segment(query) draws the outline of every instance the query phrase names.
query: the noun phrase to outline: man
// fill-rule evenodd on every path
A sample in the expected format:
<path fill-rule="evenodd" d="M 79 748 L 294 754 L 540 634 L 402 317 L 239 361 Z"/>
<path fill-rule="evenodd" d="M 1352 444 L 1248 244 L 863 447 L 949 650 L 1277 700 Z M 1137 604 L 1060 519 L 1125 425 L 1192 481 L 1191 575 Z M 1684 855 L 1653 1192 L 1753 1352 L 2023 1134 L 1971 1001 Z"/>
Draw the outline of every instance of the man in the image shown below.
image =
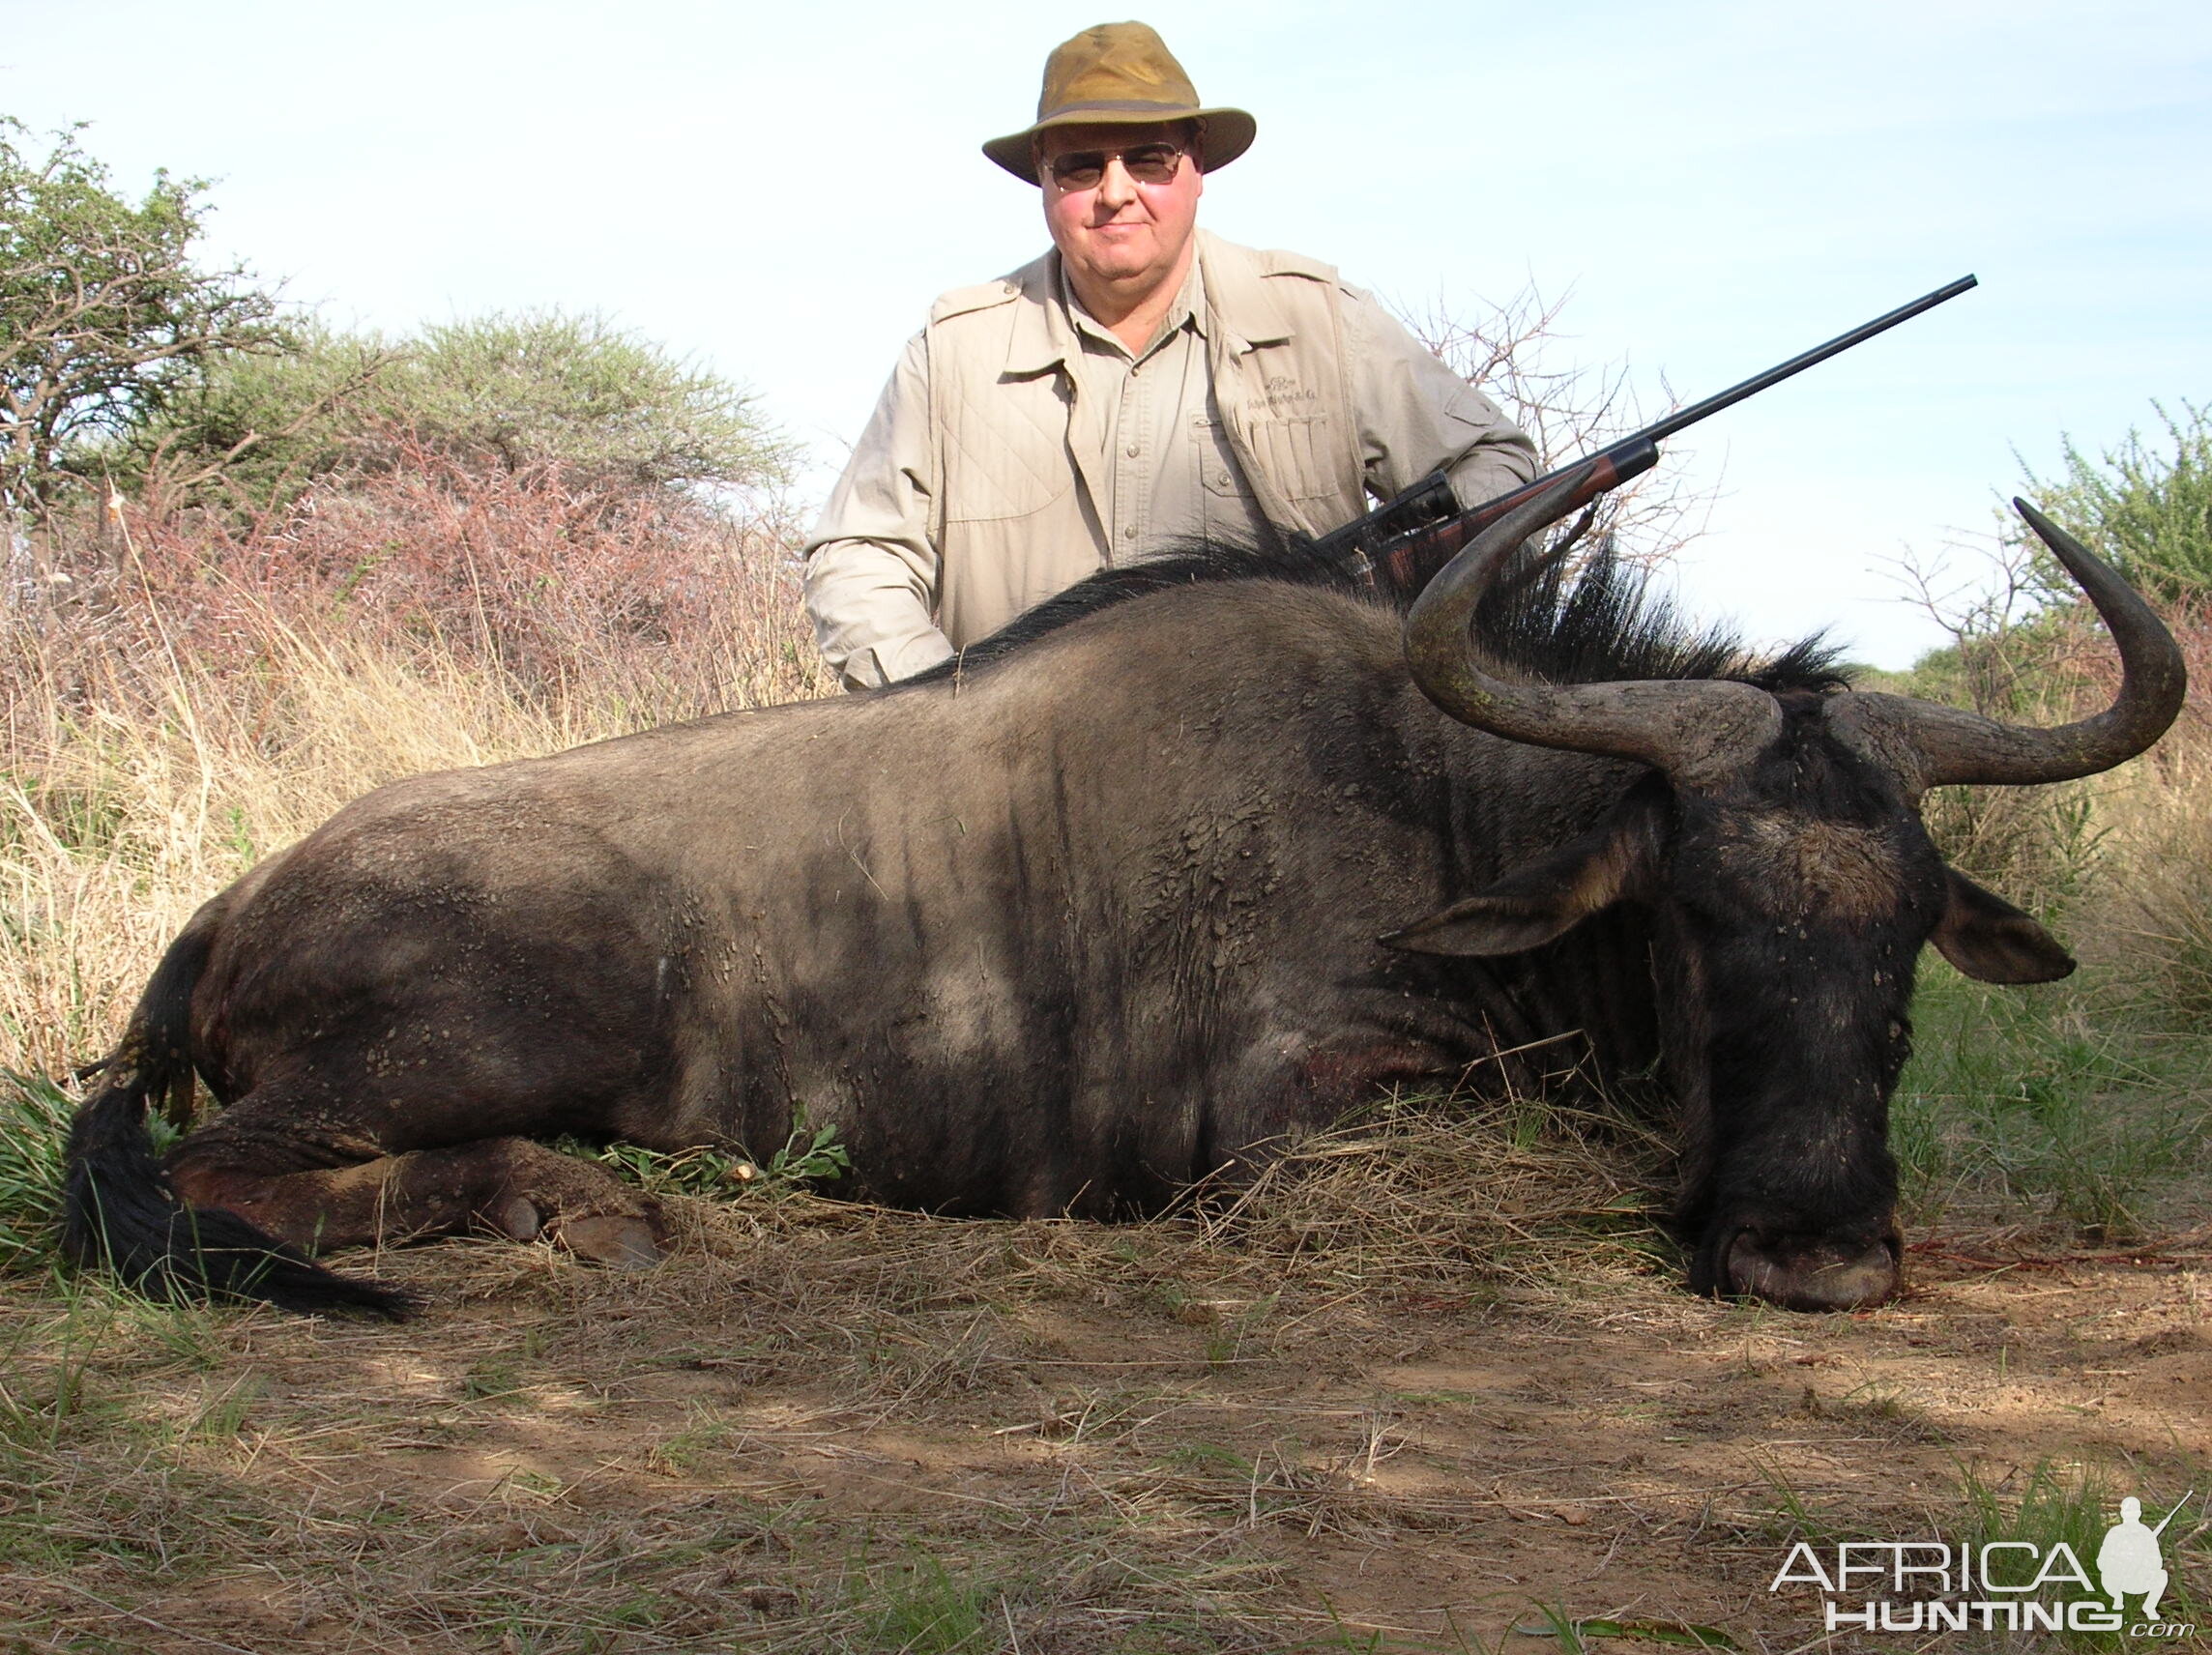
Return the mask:
<path fill-rule="evenodd" d="M 1451 373 L 1366 295 L 1340 282 L 1331 267 L 1290 253 L 1241 248 L 1194 228 L 1205 180 L 1246 151 L 1257 123 L 1241 109 L 1202 106 L 1187 76 L 1151 28 L 1123 22 L 1090 28 L 1051 53 L 1033 125 L 982 146 L 991 160 L 1040 190 L 1054 250 L 998 281 L 943 295 L 906 350 L 808 544 L 806 597 L 824 653 L 850 688 L 877 685 L 926 670 L 1087 575 L 1194 535 L 1253 538 L 1266 529 L 1320 535 L 1441 467 L 1463 505 L 1486 501 L 1535 475 L 1534 448 L 1490 400 Z"/>

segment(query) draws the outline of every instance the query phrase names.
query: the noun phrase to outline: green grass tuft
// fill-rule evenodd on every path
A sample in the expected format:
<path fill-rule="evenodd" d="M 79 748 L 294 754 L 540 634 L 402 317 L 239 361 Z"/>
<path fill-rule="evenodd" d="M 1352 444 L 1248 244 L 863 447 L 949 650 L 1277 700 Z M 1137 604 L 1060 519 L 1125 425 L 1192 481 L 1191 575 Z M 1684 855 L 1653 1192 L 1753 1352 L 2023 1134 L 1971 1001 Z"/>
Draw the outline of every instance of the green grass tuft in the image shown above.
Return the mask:
<path fill-rule="evenodd" d="M 2068 1222 L 2085 1239 L 2126 1241 L 2146 1229 L 2146 1206 L 2164 1183 L 2192 1170 L 2212 1126 L 2184 1070 L 2203 1060 L 2193 1040 L 2145 1040 L 2137 1030 L 2093 1008 L 2080 990 L 1987 988 L 1932 963 L 1914 1002 L 1915 1053 L 1893 1100 L 1890 1136 L 1910 1203 L 1928 1219 L 1956 1205 L 2010 1204 Z"/>
<path fill-rule="evenodd" d="M 936 1556 L 917 1551 L 906 1563 L 876 1574 L 860 1607 L 869 1631 L 881 1648 L 915 1655 L 981 1655 L 1004 1648 L 1004 1629 L 994 1624 L 1003 1593 L 992 1583 L 958 1578 Z"/>
<path fill-rule="evenodd" d="M 64 1147 L 75 1102 L 54 1083 L 42 1077 L 0 1071 L 0 1274 L 41 1269 L 50 1263 L 59 1212 Z"/>
<path fill-rule="evenodd" d="M 850 1154 L 838 1138 L 834 1121 L 815 1128 L 801 1118 L 783 1147 L 761 1162 L 738 1150 L 703 1147 L 664 1152 L 623 1142 L 597 1143 L 568 1135 L 554 1141 L 552 1147 L 562 1152 L 593 1160 L 653 1193 L 725 1198 L 746 1189 L 777 1191 L 842 1178 L 850 1165 Z"/>
<path fill-rule="evenodd" d="M 0 1275 L 41 1271 L 55 1264 L 66 1147 L 70 1124 L 79 1105 L 59 1084 L 44 1076 L 0 1069 Z M 158 1115 L 149 1117 L 148 1128 L 158 1152 L 175 1141 L 178 1132 Z"/>

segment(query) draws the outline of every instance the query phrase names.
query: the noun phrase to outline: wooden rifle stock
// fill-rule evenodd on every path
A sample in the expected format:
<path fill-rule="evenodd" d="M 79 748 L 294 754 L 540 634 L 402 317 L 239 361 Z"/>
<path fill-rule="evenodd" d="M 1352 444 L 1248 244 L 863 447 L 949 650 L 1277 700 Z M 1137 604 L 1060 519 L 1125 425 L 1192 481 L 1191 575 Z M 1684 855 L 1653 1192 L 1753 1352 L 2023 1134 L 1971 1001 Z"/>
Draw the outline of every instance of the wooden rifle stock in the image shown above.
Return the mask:
<path fill-rule="evenodd" d="M 1587 471 L 1560 514 L 1572 512 L 1623 482 L 1654 467 L 1660 456 L 1655 441 L 1640 435 L 1609 447 L 1593 458 L 1543 475 L 1476 508 L 1395 533 L 1371 549 L 1350 539 L 1347 565 L 1364 581 L 1409 594 L 1415 593 L 1477 535 L 1559 480 L 1569 471 Z M 1448 485 L 1440 472 L 1431 479 L 1448 494 Z M 1318 544 L 1328 548 L 1332 537 L 1324 537 Z"/>
<path fill-rule="evenodd" d="M 1589 470 L 1565 509 L 1574 510 L 1657 464 L 1661 440 L 1976 286 L 1976 277 L 1968 275 L 1719 393 L 1679 410 L 1586 460 L 1549 473 L 1470 509 L 1461 509 L 1443 472 L 1433 473 L 1373 511 L 1319 537 L 1314 544 L 1356 578 L 1411 596 L 1478 534 L 1571 471 Z"/>

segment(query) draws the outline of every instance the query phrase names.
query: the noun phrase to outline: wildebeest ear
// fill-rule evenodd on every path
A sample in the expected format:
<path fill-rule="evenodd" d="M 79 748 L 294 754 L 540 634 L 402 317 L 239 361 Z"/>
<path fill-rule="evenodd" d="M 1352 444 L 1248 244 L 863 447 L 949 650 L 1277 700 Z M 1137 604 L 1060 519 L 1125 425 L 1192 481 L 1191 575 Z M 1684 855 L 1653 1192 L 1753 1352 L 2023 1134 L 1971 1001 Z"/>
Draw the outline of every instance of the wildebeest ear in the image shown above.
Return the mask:
<path fill-rule="evenodd" d="M 2077 963 L 2036 919 L 1951 868 L 1946 868 L 1948 894 L 1946 910 L 1931 938 L 1940 952 L 1960 973 L 1981 981 L 1999 984 L 2021 984 L 2054 980 L 2072 973 Z"/>
<path fill-rule="evenodd" d="M 1501 956 L 1528 950 L 1556 939 L 1585 918 L 1630 893 L 1652 863 L 1657 838 L 1655 812 L 1647 798 L 1634 795 L 1598 826 L 1535 861 L 1514 870 L 1482 891 L 1379 939 L 1385 945 L 1409 951 L 1460 956 Z"/>

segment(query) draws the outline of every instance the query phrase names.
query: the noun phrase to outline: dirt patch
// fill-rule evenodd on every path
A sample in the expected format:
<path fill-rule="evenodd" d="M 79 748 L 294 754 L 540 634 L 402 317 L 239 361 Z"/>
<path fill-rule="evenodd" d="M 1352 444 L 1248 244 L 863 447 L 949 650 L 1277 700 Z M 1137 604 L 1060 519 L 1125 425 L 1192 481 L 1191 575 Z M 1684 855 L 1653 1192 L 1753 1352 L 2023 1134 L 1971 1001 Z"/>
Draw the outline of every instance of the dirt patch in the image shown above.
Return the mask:
<path fill-rule="evenodd" d="M 1775 1652 L 1819 1643 L 1815 1602 L 1767 1590 L 1790 1536 L 1953 1533 L 1963 1518 L 1962 1466 L 2000 1490 L 2041 1465 L 2095 1467 L 2154 1500 L 2212 1483 L 2206 1256 L 2005 1261 L 1952 1237 L 1915 1257 L 1909 1296 L 1878 1313 L 1817 1318 L 1692 1300 L 1635 1225 L 1571 1245 L 1530 1241 L 1540 1270 L 1446 1268 L 1451 1243 L 1426 1233 L 1417 1259 L 1189 1220 L 1138 1227 L 946 1222 L 796 1198 L 750 1208 L 685 1203 L 683 1251 L 642 1275 L 586 1268 L 546 1248 L 445 1243 L 363 1262 L 422 1292 L 428 1312 L 403 1328 L 9 1294 L 12 1480 L 0 1484 L 0 1618 L 27 1649 L 646 1651 L 667 1649 L 1142 1651 L 1542 1646 L 1510 1631 L 1554 1613 L 1698 1622 Z M 1600 1181 L 1523 1203 L 1520 1214 L 1606 1211 L 1619 1192 Z"/>

